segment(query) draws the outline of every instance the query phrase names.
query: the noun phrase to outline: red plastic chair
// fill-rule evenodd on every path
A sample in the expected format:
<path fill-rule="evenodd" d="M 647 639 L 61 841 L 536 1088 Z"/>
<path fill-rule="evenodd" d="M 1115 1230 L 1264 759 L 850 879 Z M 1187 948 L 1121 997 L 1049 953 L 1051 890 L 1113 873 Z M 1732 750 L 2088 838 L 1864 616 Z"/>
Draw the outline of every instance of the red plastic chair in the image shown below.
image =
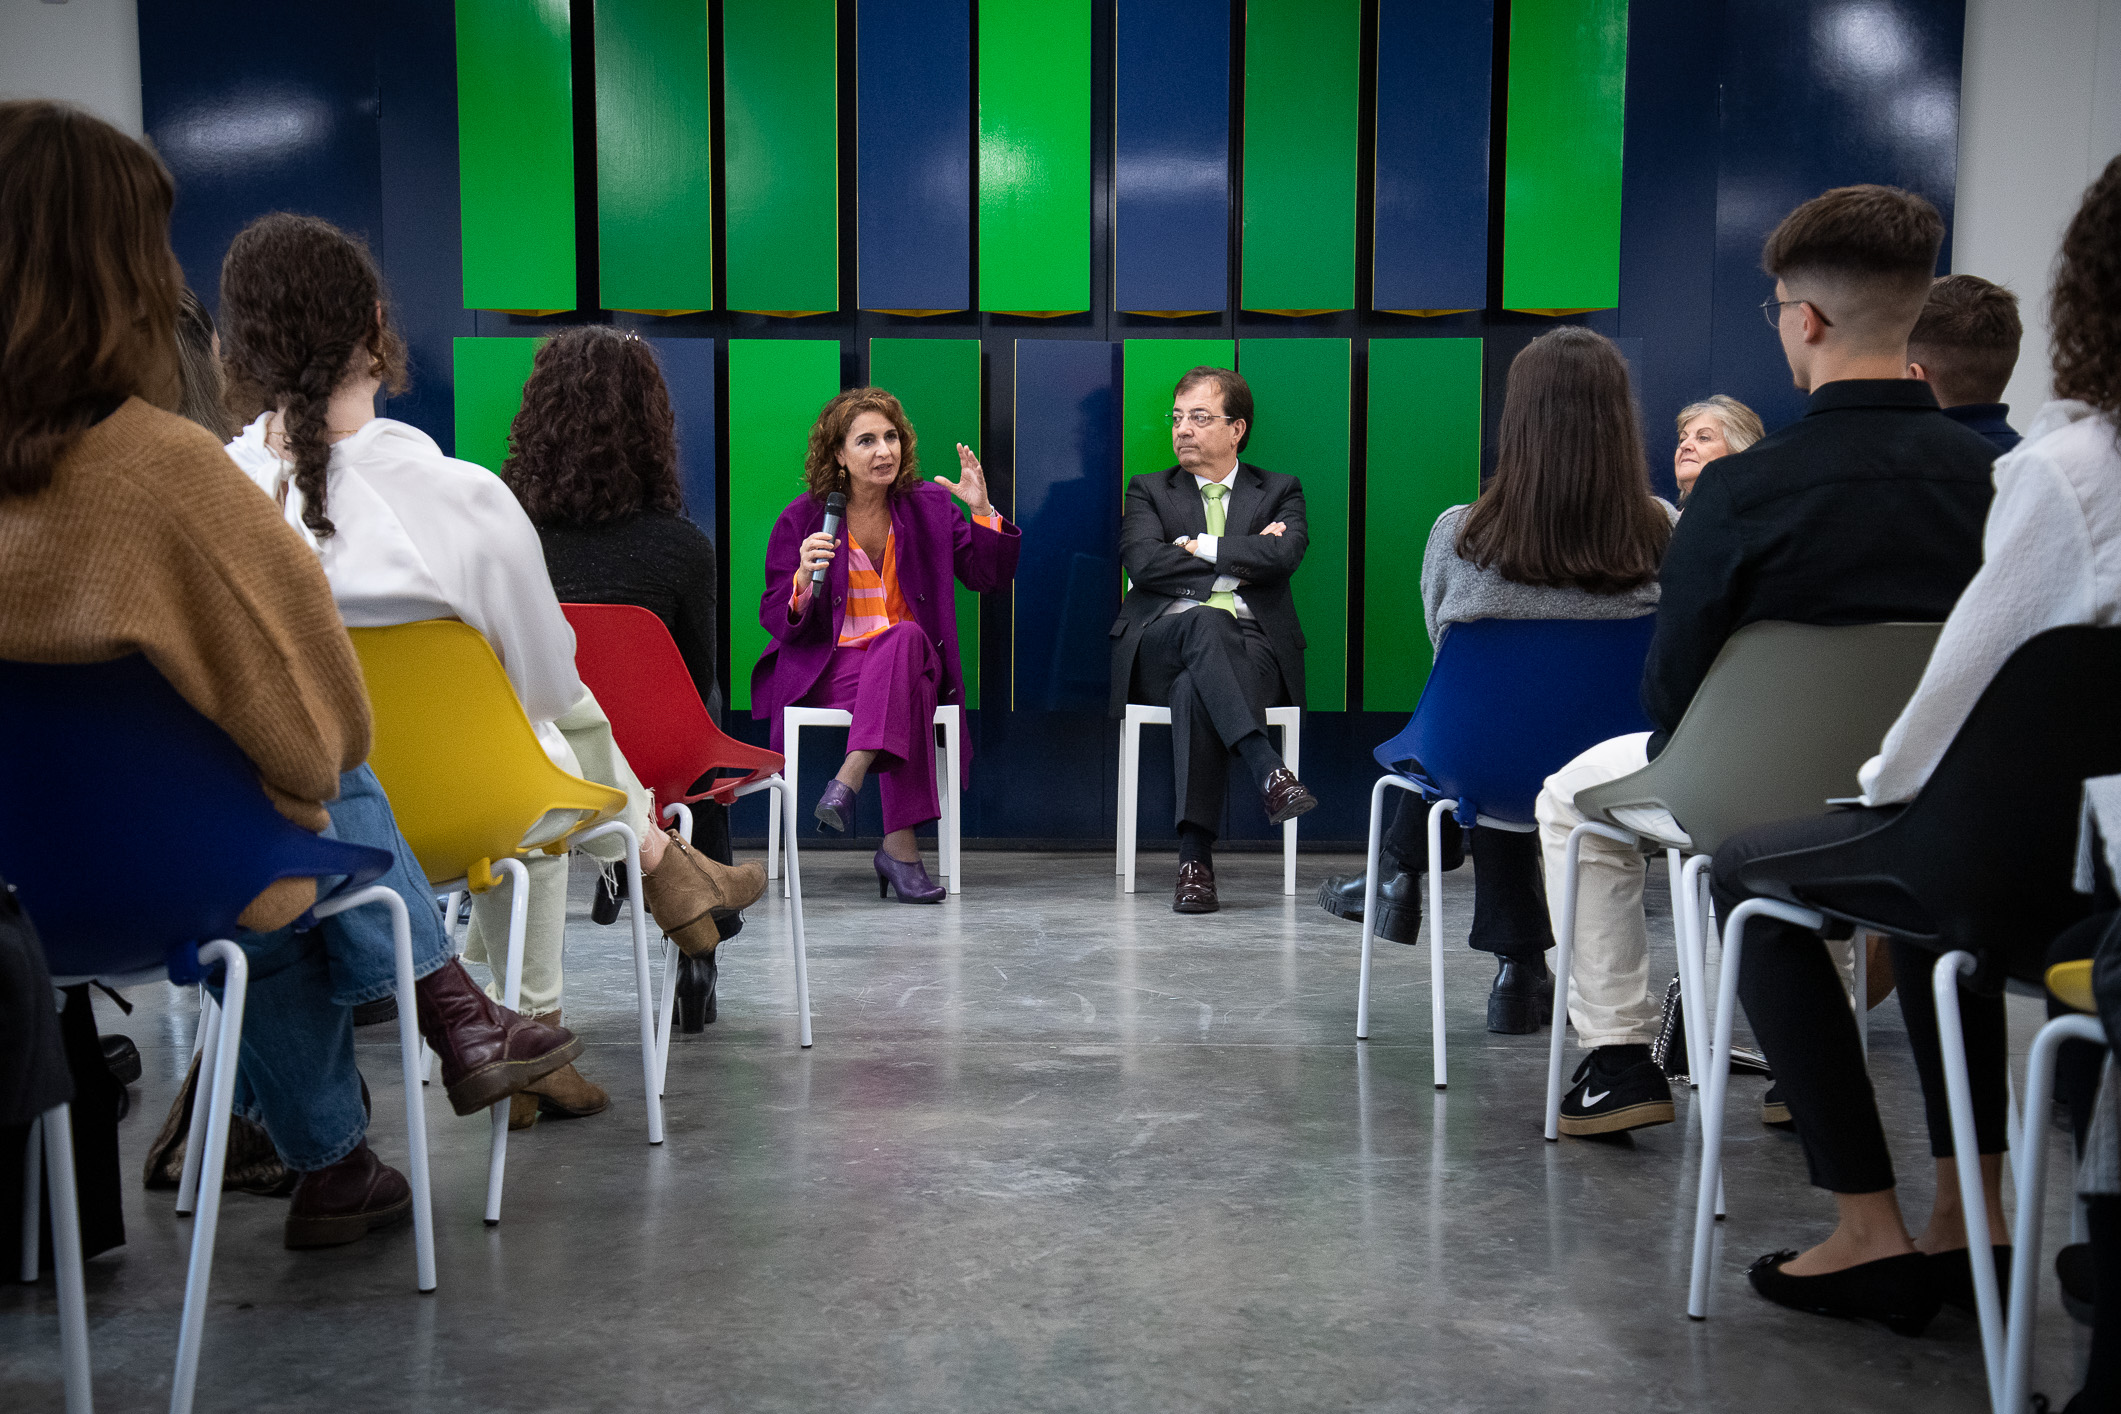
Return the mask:
<path fill-rule="evenodd" d="M 654 792 L 666 818 L 678 817 L 681 834 L 691 839 L 690 804 L 709 798 L 727 807 L 737 799 L 768 789 L 780 793 L 790 881 L 790 923 L 801 1046 L 812 1045 L 802 904 L 797 869 L 792 785 L 782 776 L 783 756 L 727 737 L 711 719 L 670 632 L 655 614 L 638 606 L 567 603 L 561 605 L 576 634 L 576 670 L 610 720 L 616 744 L 641 782 Z M 664 981 L 658 1042 L 658 1084 L 665 1071 L 674 998 L 671 979 L 677 949 L 666 941 Z M 694 792 L 693 785 L 716 770 L 744 772 L 707 781 L 705 790 Z"/>

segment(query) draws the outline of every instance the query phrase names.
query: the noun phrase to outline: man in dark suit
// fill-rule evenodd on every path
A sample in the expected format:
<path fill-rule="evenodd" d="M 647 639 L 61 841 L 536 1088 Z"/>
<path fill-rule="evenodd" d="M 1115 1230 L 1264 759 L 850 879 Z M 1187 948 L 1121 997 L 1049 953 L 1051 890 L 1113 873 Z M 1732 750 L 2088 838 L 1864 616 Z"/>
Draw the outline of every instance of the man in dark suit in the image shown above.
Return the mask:
<path fill-rule="evenodd" d="M 1315 808 L 1317 799 L 1287 770 L 1266 736 L 1265 708 L 1304 702 L 1303 638 L 1288 585 L 1309 543 L 1299 479 L 1239 462 L 1254 415 L 1250 389 L 1235 371 L 1197 366 L 1179 379 L 1170 416 L 1177 467 L 1133 478 L 1126 493 L 1120 552 L 1132 584 L 1113 628 L 1111 715 L 1121 717 L 1128 701 L 1172 709 L 1181 861 L 1173 905 L 1178 913 L 1208 913 L 1219 908 L 1210 854 L 1222 813 L 1229 756 L 1238 755 L 1257 780 L 1269 821 L 1277 825 Z"/>

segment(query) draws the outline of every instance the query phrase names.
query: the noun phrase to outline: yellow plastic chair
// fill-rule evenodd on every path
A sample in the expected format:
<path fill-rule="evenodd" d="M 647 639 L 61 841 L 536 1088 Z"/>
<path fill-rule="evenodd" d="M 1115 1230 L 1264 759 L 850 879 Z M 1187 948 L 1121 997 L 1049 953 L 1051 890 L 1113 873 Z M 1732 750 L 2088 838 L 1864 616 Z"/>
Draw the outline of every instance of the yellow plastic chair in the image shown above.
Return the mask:
<path fill-rule="evenodd" d="M 486 892 L 505 875 L 513 880 L 503 1002 L 512 1009 L 518 1005 L 527 914 L 528 873 L 520 860 L 540 852 L 559 856 L 602 836 L 622 837 L 626 858 L 650 1145 L 664 1141 L 656 1071 L 655 1003 L 652 991 L 637 835 L 617 817 L 627 801 L 622 791 L 572 775 L 552 764 L 484 636 L 458 620 L 430 620 L 389 627 L 349 630 L 365 672 L 375 725 L 370 763 L 387 793 L 400 828 L 436 893 L 449 896 L 445 927 L 454 937 L 456 895 Z M 508 1104 L 504 1099 L 492 1108 L 493 1133 L 485 1221 L 498 1223 L 506 1157 Z"/>

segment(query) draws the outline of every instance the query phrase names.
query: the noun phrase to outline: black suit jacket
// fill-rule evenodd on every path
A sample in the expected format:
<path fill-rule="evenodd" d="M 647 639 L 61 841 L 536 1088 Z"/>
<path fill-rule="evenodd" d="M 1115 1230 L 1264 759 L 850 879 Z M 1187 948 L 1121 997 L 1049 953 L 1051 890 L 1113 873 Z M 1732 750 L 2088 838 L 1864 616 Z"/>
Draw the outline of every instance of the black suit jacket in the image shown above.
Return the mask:
<path fill-rule="evenodd" d="M 1216 578 L 1227 573 L 1243 582 L 1237 591 L 1259 622 L 1275 655 L 1288 701 L 1300 707 L 1305 702 L 1303 654 L 1306 645 L 1288 584 L 1308 546 L 1308 528 L 1300 479 L 1239 462 L 1225 505 L 1225 528 L 1214 564 L 1175 546 L 1174 539 L 1205 534 L 1205 506 L 1193 474 L 1179 467 L 1134 477 L 1126 488 L 1120 554 L 1132 584 L 1112 627 L 1111 716 L 1123 716 L 1143 631 L 1177 599 L 1206 601 Z M 1286 528 L 1279 537 L 1260 534 L 1262 528 L 1279 520 Z"/>

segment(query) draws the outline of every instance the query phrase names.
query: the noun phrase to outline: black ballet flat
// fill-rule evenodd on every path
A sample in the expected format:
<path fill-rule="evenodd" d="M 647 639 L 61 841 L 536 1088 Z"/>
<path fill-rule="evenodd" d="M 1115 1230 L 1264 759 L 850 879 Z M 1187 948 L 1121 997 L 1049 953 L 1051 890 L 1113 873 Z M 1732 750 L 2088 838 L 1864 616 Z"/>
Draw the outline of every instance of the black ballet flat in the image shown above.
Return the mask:
<path fill-rule="evenodd" d="M 1877 1322 L 1895 1333 L 1911 1337 L 1920 1335 L 1941 1307 L 1930 1258 L 1916 1251 L 1816 1276 L 1791 1276 L 1781 1268 L 1799 1254 L 1791 1249 L 1762 1255 L 1749 1267 L 1747 1276 L 1759 1294 L 1778 1304 L 1812 1314 Z"/>

